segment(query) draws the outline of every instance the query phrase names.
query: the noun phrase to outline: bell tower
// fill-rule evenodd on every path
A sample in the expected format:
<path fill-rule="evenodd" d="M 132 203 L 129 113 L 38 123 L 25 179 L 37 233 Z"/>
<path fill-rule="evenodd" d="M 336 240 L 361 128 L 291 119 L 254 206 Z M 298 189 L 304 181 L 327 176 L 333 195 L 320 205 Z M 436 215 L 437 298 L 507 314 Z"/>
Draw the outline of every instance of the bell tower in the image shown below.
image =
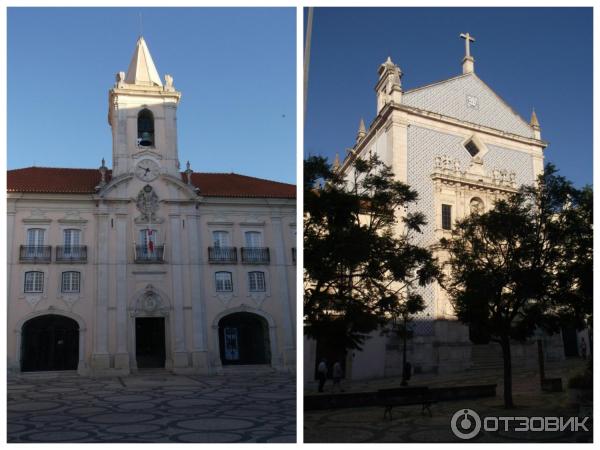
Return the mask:
<path fill-rule="evenodd" d="M 177 143 L 177 130 L 176 113 L 181 94 L 173 87 L 173 78 L 167 74 L 162 83 L 144 38 L 140 35 L 127 72 L 117 72 L 115 85 L 109 90 L 109 102 L 108 121 L 112 129 L 113 143 L 113 178 L 126 174 L 133 173 L 138 163 L 143 160 L 153 160 L 159 168 L 159 172 L 179 177 L 179 165 Z"/>

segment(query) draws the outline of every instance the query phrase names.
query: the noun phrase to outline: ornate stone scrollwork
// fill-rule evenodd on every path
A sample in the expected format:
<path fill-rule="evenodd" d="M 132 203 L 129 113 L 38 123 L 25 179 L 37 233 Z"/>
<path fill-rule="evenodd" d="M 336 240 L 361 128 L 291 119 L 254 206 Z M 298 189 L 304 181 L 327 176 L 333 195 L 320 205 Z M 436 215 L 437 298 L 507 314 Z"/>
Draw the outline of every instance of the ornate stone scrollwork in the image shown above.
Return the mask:
<path fill-rule="evenodd" d="M 453 159 L 446 155 L 442 155 L 434 157 L 434 168 L 438 170 L 442 170 L 448 172 L 452 172 L 456 174 L 461 174 L 461 167 L 459 159 Z"/>
<path fill-rule="evenodd" d="M 150 185 L 145 185 L 139 193 L 136 200 L 136 205 L 141 214 L 141 215 L 135 218 L 135 223 L 160 223 L 164 220 L 157 217 L 156 213 L 159 208 L 159 203 L 158 196 Z"/>
<path fill-rule="evenodd" d="M 515 187 L 516 185 L 516 173 L 511 171 L 495 168 L 492 171 L 492 179 L 494 184 Z"/>
<path fill-rule="evenodd" d="M 152 284 L 148 284 L 145 289 L 142 295 L 137 298 L 133 311 L 133 316 L 146 315 L 164 316 L 168 315 L 169 308 L 164 303 L 161 297 L 155 289 Z"/>

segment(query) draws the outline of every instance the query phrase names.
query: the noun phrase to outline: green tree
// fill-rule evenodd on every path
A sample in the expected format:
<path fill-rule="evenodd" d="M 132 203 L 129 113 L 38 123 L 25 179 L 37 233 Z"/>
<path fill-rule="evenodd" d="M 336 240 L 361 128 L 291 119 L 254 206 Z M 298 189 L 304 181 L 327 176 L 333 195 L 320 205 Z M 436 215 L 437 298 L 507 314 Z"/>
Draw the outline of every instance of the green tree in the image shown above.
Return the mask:
<path fill-rule="evenodd" d="M 561 326 L 567 323 L 581 324 L 586 315 L 591 313 L 591 190 L 577 191 L 565 178 L 558 175 L 554 166 L 548 165 L 535 185 L 522 187 L 517 193 L 496 202 L 492 210 L 482 214 L 473 214 L 456 223 L 450 239 L 441 239 L 441 247 L 448 252 L 447 266 L 450 272 L 444 283 L 459 320 L 478 329 L 486 331 L 491 340 L 501 344 L 504 364 L 504 407 L 513 407 L 512 379 L 511 340 L 523 340 L 532 335 L 537 327 L 551 333 L 559 331 Z"/>
<path fill-rule="evenodd" d="M 390 168 L 372 154 L 366 159 L 357 159 L 346 175 L 334 170 L 323 157 L 310 157 L 304 163 L 304 297 L 305 335 L 341 350 L 360 349 L 368 334 L 404 311 L 408 301 L 414 313 L 423 308 L 420 296 L 408 290 L 412 286 L 429 284 L 438 274 L 437 265 L 429 250 L 412 244 L 410 239 L 426 223 L 422 213 L 406 213 L 406 207 L 417 200 L 417 193 L 406 185 L 395 180 Z"/>

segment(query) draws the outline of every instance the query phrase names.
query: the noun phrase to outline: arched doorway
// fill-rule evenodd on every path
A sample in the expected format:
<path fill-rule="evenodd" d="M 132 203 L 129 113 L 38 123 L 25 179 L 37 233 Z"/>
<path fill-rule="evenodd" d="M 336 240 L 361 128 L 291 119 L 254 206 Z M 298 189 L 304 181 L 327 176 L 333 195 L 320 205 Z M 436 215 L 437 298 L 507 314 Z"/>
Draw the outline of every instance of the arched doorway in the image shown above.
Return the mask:
<path fill-rule="evenodd" d="M 245 312 L 238 312 L 227 315 L 220 320 L 218 325 L 219 331 L 219 342 L 221 361 L 223 365 L 264 364 L 270 364 L 271 360 L 268 322 L 262 317 L 256 314 Z"/>
<path fill-rule="evenodd" d="M 61 315 L 50 314 L 32 318 L 23 324 L 22 331 L 21 369 L 23 372 L 30 371 L 77 370 L 79 355 L 79 325 L 75 320 Z"/>

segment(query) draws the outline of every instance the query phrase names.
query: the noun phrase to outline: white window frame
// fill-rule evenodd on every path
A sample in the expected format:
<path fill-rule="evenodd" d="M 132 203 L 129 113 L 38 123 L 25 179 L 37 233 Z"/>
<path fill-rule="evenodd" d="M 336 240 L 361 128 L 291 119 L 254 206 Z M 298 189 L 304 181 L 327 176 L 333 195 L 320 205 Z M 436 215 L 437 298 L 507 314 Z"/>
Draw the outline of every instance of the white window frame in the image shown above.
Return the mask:
<path fill-rule="evenodd" d="M 26 236 L 27 256 L 32 257 L 39 256 L 43 256 L 43 248 L 45 240 L 45 236 L 47 231 L 47 228 L 32 227 L 28 228 L 27 227 Z"/>
<path fill-rule="evenodd" d="M 82 237 L 81 229 L 77 228 L 63 228 L 63 256 L 71 256 L 74 254 L 78 257 L 80 252 L 79 246 L 81 245 L 81 235 Z M 66 237 L 69 236 L 69 239 Z"/>
<path fill-rule="evenodd" d="M 81 272 L 72 270 L 74 271 L 63 271 L 61 274 L 61 293 L 69 294 L 80 293 L 81 291 Z M 71 275 L 69 280 L 67 284 L 69 285 L 67 289 L 65 289 L 65 275 Z M 72 276 L 77 273 L 76 277 Z M 76 285 L 76 289 L 74 289 L 75 283 Z"/>
<path fill-rule="evenodd" d="M 230 247 L 231 245 L 230 233 L 226 230 L 213 230 L 212 233 L 213 247 L 218 248 L 226 247 Z"/>
<path fill-rule="evenodd" d="M 244 232 L 244 241 L 245 247 L 250 248 L 259 248 L 264 247 L 263 235 L 262 231 L 253 230 L 249 230 Z M 251 236 L 256 238 L 250 238 Z"/>
<path fill-rule="evenodd" d="M 233 292 L 233 279 L 232 272 L 228 271 L 216 271 L 215 274 L 215 292 Z M 220 276 L 227 275 L 227 277 L 220 279 Z"/>
<path fill-rule="evenodd" d="M 23 291 L 27 294 L 39 294 L 44 292 L 44 283 L 45 273 L 42 271 L 35 270 L 25 271 L 24 278 Z M 31 275 L 32 279 L 31 280 L 31 289 L 29 290 L 27 289 L 28 283 L 28 275 Z M 35 290 L 36 285 L 39 285 L 39 290 Z M 37 275 L 37 281 L 34 276 L 34 275 Z"/>
<path fill-rule="evenodd" d="M 266 277 L 264 271 L 249 271 L 248 274 L 248 288 L 249 292 L 266 292 Z"/>

